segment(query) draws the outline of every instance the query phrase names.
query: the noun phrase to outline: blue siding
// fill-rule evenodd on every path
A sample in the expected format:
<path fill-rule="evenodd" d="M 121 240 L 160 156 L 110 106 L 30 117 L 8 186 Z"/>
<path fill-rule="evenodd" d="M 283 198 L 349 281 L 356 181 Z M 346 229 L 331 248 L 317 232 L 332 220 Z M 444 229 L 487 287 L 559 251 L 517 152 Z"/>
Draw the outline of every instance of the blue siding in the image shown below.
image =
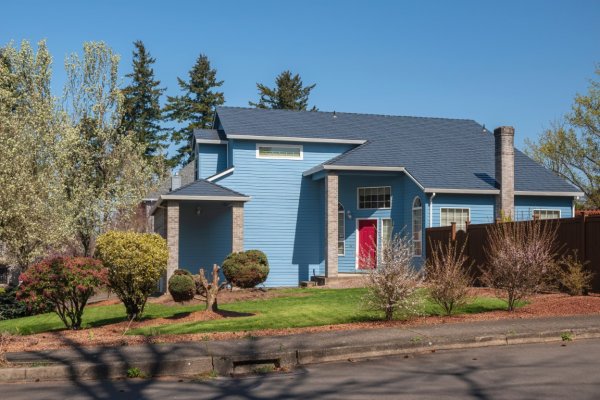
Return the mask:
<path fill-rule="evenodd" d="M 569 197 L 557 197 L 535 196 L 515 196 L 515 218 L 518 220 L 532 219 L 532 213 L 534 209 L 544 209 L 561 210 L 561 218 L 572 218 L 572 204 L 573 198 Z"/>
<path fill-rule="evenodd" d="M 230 161 L 236 168 L 234 173 L 217 181 L 218 184 L 252 197 L 244 206 L 244 248 L 249 249 L 260 249 L 266 253 L 269 259 L 271 270 L 266 284 L 270 286 L 296 286 L 299 280 L 308 279 L 312 274 L 323 274 L 324 208 L 323 181 L 314 181 L 309 177 L 302 177 L 303 172 L 350 149 L 351 145 L 304 143 L 303 148 L 304 155 L 303 160 L 277 160 L 256 158 L 256 141 L 229 141 L 232 154 Z"/>
<path fill-rule="evenodd" d="M 232 223 L 231 208 L 218 204 L 207 202 L 180 202 L 180 221 L 179 264 L 180 268 L 188 270 L 193 273 L 197 273 L 200 267 L 211 268 L 214 263 L 221 265 L 225 257 L 231 252 L 232 240 Z M 200 207 L 200 216 L 197 212 Z"/>
<path fill-rule="evenodd" d="M 197 176 L 202 179 L 209 177 L 227 168 L 227 146 L 222 144 L 218 145 L 214 144 L 197 144 L 198 151 L 197 163 Z"/>
<path fill-rule="evenodd" d="M 470 208 L 470 219 L 473 224 L 479 224 L 490 223 L 494 221 L 495 195 L 471 195 L 449 194 L 437 194 L 433 201 L 433 219 L 432 223 L 433 227 L 439 227 L 441 222 L 440 213 L 441 208 Z"/>

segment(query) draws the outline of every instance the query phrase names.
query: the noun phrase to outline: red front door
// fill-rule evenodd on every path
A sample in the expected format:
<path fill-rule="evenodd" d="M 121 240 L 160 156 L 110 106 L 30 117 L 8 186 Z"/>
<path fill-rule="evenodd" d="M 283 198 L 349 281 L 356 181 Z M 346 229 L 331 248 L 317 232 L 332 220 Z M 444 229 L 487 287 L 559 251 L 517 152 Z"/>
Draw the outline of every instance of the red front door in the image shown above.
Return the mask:
<path fill-rule="evenodd" d="M 373 269 L 376 267 L 377 259 L 377 220 L 375 219 L 358 220 L 358 269 Z"/>

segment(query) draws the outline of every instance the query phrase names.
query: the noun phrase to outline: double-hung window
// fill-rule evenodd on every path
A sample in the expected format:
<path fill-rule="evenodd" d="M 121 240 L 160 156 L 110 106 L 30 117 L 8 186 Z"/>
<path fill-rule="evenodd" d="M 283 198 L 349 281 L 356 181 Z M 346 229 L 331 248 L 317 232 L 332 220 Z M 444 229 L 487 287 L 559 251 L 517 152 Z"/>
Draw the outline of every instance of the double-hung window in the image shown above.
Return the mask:
<path fill-rule="evenodd" d="M 422 203 L 420 198 L 416 197 L 413 201 L 412 210 L 412 242 L 413 256 L 417 257 L 422 256 L 422 234 L 423 222 Z"/>
<path fill-rule="evenodd" d="M 457 230 L 466 230 L 466 222 L 470 220 L 470 210 L 467 208 L 441 208 L 441 226 L 450 226 L 452 222 L 456 223 Z"/>
<path fill-rule="evenodd" d="M 345 256 L 345 218 L 344 207 L 338 202 L 338 256 Z"/>
<path fill-rule="evenodd" d="M 557 219 L 561 217 L 561 213 L 560 210 L 546 209 L 534 209 L 532 213 L 533 218 L 542 220 L 549 219 Z"/>
<path fill-rule="evenodd" d="M 358 209 L 387 209 L 391 208 L 391 186 L 384 186 L 382 187 L 358 187 Z"/>

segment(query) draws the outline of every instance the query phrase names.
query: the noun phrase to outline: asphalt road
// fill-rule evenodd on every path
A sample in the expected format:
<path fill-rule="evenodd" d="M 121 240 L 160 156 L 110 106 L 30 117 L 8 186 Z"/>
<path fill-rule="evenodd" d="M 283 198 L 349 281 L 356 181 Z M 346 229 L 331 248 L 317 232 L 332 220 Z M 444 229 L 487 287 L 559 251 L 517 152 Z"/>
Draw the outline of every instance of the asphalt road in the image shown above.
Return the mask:
<path fill-rule="evenodd" d="M 408 357 L 392 357 L 316 365 L 286 373 L 277 373 L 239 378 L 198 379 L 193 381 L 159 380 L 81 381 L 81 382 L 17 384 L 0 386 L 0 399 L 14 400 L 69 399 L 153 399 L 167 400 L 190 399 L 324 399 L 373 399 L 377 398 L 430 399 L 600 399 L 600 340 L 582 340 L 577 342 L 527 345 L 495 347 L 427 353 Z"/>

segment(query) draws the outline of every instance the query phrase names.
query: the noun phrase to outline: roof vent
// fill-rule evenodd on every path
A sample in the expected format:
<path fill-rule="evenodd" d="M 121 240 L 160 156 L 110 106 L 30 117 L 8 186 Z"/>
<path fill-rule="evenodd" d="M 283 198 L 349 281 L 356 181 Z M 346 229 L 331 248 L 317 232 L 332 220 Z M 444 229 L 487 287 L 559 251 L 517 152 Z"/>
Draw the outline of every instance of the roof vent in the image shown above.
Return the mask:
<path fill-rule="evenodd" d="M 333 119 L 336 119 L 337 117 L 335 110 L 333 113 Z"/>

